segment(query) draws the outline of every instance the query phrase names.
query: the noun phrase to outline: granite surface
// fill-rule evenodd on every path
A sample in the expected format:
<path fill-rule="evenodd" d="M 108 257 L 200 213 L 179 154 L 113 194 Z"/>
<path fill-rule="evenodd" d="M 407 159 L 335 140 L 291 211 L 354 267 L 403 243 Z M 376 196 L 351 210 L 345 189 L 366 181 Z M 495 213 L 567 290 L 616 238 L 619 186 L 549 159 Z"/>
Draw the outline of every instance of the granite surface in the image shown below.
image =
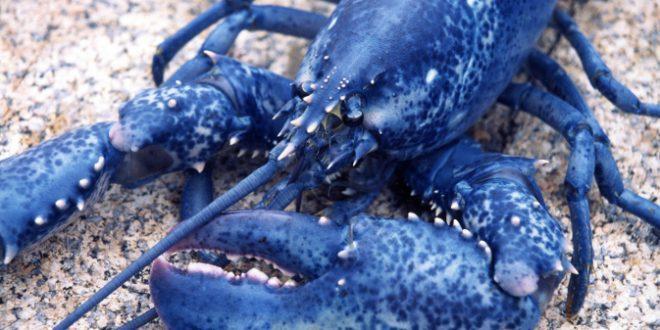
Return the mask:
<path fill-rule="evenodd" d="M 0 159 L 9 156 L 76 126 L 115 119 L 119 105 L 145 87 L 150 86 L 150 59 L 157 44 L 211 4 L 207 1 L 64 1 L 30 1 L 0 3 Z M 174 173 L 132 192 L 114 186 L 103 201 L 84 213 L 80 219 L 30 252 L 21 254 L 0 277 L 0 328 L 21 329 L 48 329 L 159 239 L 175 223 L 182 177 Z M 605 201 L 594 187 L 590 193 L 595 259 L 591 290 L 584 308 L 578 318 L 569 323 L 563 315 L 567 280 L 562 284 L 541 323 L 540 328 L 651 328 L 660 326 L 658 307 L 658 240 L 649 226 Z M 659 27 L 660 5 L 657 1 L 639 0 L 592 1 L 577 11 L 576 19 L 617 77 L 644 100 L 658 102 L 660 98 L 658 84 L 660 61 Z M 590 87 L 573 51 L 562 41 L 554 55 L 573 77 L 612 141 L 614 155 L 628 186 L 657 202 L 660 191 L 660 121 L 621 113 Z M 496 141 L 509 153 L 551 160 L 550 168 L 537 176 L 553 215 L 560 219 L 570 237 L 568 214 L 562 188 L 568 149 L 562 137 L 537 120 L 523 114 L 516 114 L 497 108 L 499 124 L 481 124 L 475 133 L 481 139 Z M 238 59 L 292 76 L 307 44 L 297 39 L 260 33 L 243 33 L 231 53 Z M 147 271 L 128 283 L 77 324 L 77 329 L 112 327 L 150 307 Z M 221 191 L 256 167 L 261 160 L 236 160 L 235 150 L 224 152 L 218 161 L 224 170 L 216 179 L 217 190 Z M 402 216 L 407 211 L 399 197 L 387 191 L 372 209 L 373 213 Z M 270 0 L 260 1 L 323 11 L 332 7 L 316 0 Z M 178 66 L 196 50 L 203 38 L 197 38 L 175 60 L 173 65 Z M 249 207 L 258 196 L 253 195 L 237 207 Z M 162 328 L 161 324 L 154 322 L 147 328 Z"/>

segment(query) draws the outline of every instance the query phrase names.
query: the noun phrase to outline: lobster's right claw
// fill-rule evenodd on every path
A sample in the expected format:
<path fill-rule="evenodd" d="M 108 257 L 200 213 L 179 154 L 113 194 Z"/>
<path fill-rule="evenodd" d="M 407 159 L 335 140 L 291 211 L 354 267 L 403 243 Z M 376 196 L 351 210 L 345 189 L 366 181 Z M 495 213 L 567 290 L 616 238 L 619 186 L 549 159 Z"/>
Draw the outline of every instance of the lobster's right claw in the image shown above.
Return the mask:
<path fill-rule="evenodd" d="M 108 134 L 111 123 L 101 123 L 68 132 L 58 137 L 40 144 L 20 154 L 0 161 L 0 229 L 0 255 L 5 265 L 11 262 L 19 251 L 37 242 L 53 231 L 65 225 L 74 212 L 83 210 L 87 204 L 94 202 L 107 188 L 112 173 L 123 155 L 109 144 Z"/>
<path fill-rule="evenodd" d="M 491 279 L 489 273 L 490 259 L 476 241 L 447 226 L 439 227 L 420 221 L 396 221 L 363 216 L 354 217 L 351 225 L 341 226 L 309 216 L 286 212 L 258 210 L 232 213 L 219 217 L 176 246 L 174 250 L 198 249 L 219 250 L 229 254 L 252 255 L 276 265 L 270 275 L 255 268 L 245 272 L 198 263 L 189 264 L 185 270 L 177 268 L 162 257 L 153 263 L 150 283 L 152 296 L 159 315 L 169 328 L 199 328 L 206 329 L 251 327 L 264 328 L 336 327 L 338 323 L 353 328 L 418 326 L 422 328 L 440 327 L 453 328 L 533 328 L 538 321 L 542 310 L 556 285 L 546 286 L 536 294 L 522 298 L 512 297 L 501 290 Z M 292 275 L 302 285 L 284 280 Z"/>

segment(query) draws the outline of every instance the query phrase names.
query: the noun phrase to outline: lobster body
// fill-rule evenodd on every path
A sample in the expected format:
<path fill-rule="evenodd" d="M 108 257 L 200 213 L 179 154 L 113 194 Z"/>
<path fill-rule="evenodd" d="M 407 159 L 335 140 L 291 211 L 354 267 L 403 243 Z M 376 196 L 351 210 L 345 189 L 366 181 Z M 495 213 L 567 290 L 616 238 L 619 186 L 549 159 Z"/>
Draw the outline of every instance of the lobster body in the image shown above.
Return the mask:
<path fill-rule="evenodd" d="M 320 32 L 303 61 L 297 80 L 298 84 L 310 81 L 318 85 L 309 108 L 330 108 L 340 98 L 360 94 L 365 100 L 363 125 L 377 138 L 379 149 L 399 159 L 408 159 L 443 145 L 464 133 L 494 102 L 503 89 L 507 86 L 550 19 L 556 1 L 437 1 L 359 0 L 341 2 L 330 19 L 330 23 Z M 361 31 L 370 31 L 367 38 Z"/>

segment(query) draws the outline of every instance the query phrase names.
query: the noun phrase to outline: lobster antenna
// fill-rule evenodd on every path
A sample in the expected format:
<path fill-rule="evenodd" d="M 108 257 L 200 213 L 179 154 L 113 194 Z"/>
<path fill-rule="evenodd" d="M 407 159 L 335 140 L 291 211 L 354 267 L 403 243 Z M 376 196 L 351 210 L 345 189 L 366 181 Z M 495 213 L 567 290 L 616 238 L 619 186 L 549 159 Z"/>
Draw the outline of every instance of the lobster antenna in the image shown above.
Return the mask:
<path fill-rule="evenodd" d="M 155 308 L 152 308 L 142 314 L 131 320 L 127 323 L 121 326 L 118 330 L 133 330 L 137 329 L 158 318 L 158 315 Z"/>
<path fill-rule="evenodd" d="M 198 213 L 178 225 L 165 237 L 116 276 L 78 307 L 53 329 L 66 329 L 72 325 L 84 315 L 136 274 L 172 247 L 179 241 L 210 221 L 217 215 L 225 210 L 253 191 L 269 181 L 282 163 L 271 157 L 267 163 L 253 172 Z"/>

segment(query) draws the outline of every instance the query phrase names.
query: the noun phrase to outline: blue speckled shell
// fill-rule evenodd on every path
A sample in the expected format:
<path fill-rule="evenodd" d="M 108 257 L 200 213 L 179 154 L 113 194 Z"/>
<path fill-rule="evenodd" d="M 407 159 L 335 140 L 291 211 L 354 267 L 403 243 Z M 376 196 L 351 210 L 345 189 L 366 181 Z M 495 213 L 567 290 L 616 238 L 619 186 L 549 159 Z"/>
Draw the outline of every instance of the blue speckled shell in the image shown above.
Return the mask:
<path fill-rule="evenodd" d="M 378 139 L 380 148 L 398 158 L 408 159 L 446 143 L 465 132 L 493 103 L 518 70 L 521 63 L 549 21 L 555 1 L 521 0 L 482 1 L 380 0 L 353 0 L 340 3 L 326 28 L 320 32 L 305 58 L 297 78 L 297 82 L 312 81 L 319 84 L 311 107 L 325 107 L 337 101 L 342 96 L 361 92 L 367 99 L 364 124 Z"/>
<path fill-rule="evenodd" d="M 91 203 L 106 190 L 114 168 L 122 155 L 109 144 L 108 137 L 109 123 L 101 123 L 95 125 L 70 131 L 54 139 L 45 142 L 18 155 L 0 161 L 0 182 L 2 186 L 0 193 L 0 237 L 3 242 L 4 253 L 12 254 L 43 239 L 46 235 L 63 226 L 82 203 Z M 60 209 L 55 204 L 57 200 L 64 200 L 66 208 Z M 44 224 L 35 223 L 36 217 L 42 217 Z M 83 187 L 79 182 L 85 178 L 89 183 Z"/>
<path fill-rule="evenodd" d="M 190 240 L 203 246 L 217 248 L 236 253 L 258 255 L 288 266 L 297 265 L 292 270 L 310 275 L 314 280 L 297 288 L 272 288 L 247 281 L 232 282 L 206 274 L 190 273 L 176 269 L 161 260 L 153 264 L 151 280 L 151 292 L 161 318 L 171 329 L 280 328 L 292 329 L 345 327 L 358 329 L 387 328 L 503 329 L 532 329 L 540 317 L 540 307 L 532 297 L 518 298 L 507 295 L 492 281 L 489 272 L 490 261 L 475 239 L 462 237 L 459 230 L 446 226 L 440 228 L 421 221 L 391 220 L 366 216 L 354 217 L 352 232 L 355 245 L 348 260 L 336 256 L 347 244 L 349 228 L 318 224 L 314 217 L 271 211 L 243 211 L 221 217 L 199 230 Z"/>

